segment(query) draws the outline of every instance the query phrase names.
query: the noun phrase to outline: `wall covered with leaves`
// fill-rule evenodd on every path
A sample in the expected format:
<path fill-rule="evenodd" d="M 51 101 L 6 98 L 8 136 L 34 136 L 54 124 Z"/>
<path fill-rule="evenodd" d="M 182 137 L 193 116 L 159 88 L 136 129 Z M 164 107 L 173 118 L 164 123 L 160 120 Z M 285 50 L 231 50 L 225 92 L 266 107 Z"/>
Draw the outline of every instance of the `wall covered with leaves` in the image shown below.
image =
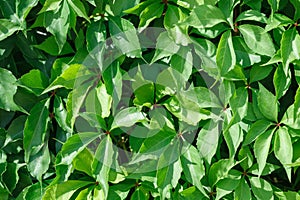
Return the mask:
<path fill-rule="evenodd" d="M 0 0 L 0 195 L 1 199 L 49 200 L 84 199 L 178 199 L 182 200 L 219 199 L 287 199 L 300 199 L 300 39 L 299 32 L 300 0 L 93 0 Z"/>

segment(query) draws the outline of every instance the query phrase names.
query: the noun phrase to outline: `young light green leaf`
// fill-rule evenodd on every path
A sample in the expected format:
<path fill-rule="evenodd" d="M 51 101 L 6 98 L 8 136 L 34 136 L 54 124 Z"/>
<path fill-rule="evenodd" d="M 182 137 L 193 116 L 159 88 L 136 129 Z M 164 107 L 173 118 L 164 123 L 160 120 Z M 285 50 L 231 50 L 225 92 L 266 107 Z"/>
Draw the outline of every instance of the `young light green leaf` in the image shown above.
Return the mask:
<path fill-rule="evenodd" d="M 246 43 L 250 49 L 256 53 L 261 55 L 265 55 L 270 57 L 274 55 L 275 51 L 275 48 L 272 40 L 269 34 L 262 28 L 258 26 L 246 24 L 239 26 L 239 29 L 242 34 L 244 38 Z"/>
<path fill-rule="evenodd" d="M 275 130 L 268 130 L 256 138 L 254 145 L 254 154 L 257 160 L 258 166 L 258 175 L 260 176 L 262 173 L 265 167 L 269 152 L 274 131 Z"/>
<path fill-rule="evenodd" d="M 219 69 L 220 73 L 221 76 L 225 74 L 229 71 L 233 69 L 235 64 L 236 64 L 236 57 L 233 46 L 231 33 L 230 31 L 226 31 L 221 37 L 217 50 L 216 59 L 217 65 Z"/>
<path fill-rule="evenodd" d="M 83 72 L 83 68 L 82 65 L 78 64 L 73 64 L 69 66 L 68 67 L 68 68 L 63 71 L 61 75 L 54 80 L 43 92 L 43 94 L 44 94 L 52 90 L 59 88 L 64 87 L 68 89 L 73 89 L 74 85 L 75 82 L 78 77 L 79 79 L 81 74 L 78 72 Z"/>
<path fill-rule="evenodd" d="M 274 147 L 274 152 L 276 157 L 282 164 L 287 174 L 289 181 L 291 181 L 291 167 L 286 165 L 286 164 L 290 164 L 292 163 L 293 155 L 293 150 L 291 138 L 286 127 L 279 127 L 275 134 Z"/>
<path fill-rule="evenodd" d="M 24 86 L 31 91 L 36 95 L 39 96 L 48 85 L 48 79 L 40 70 L 34 69 L 36 70 L 31 70 L 30 72 L 23 75 L 19 80 L 19 85 L 20 83 L 23 87 Z"/>
<path fill-rule="evenodd" d="M 266 119 L 270 120 L 274 122 L 277 122 L 278 114 L 278 102 L 276 97 L 261 84 L 259 82 L 259 89 L 257 97 L 258 105 L 259 109 Z"/>

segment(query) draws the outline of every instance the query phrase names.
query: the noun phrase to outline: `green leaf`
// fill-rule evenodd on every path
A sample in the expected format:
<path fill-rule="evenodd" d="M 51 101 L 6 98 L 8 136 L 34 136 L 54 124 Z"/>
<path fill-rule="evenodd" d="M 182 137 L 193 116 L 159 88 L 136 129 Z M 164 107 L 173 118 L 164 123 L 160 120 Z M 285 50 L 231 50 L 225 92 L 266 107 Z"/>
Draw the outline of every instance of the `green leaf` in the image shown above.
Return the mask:
<path fill-rule="evenodd" d="M 89 17 L 88 17 L 83 3 L 79 0 L 67 0 L 68 2 L 68 3 L 76 13 L 79 17 L 82 17 L 85 18 L 89 23 L 90 21 Z"/>
<path fill-rule="evenodd" d="M 129 57 L 141 57 L 141 49 L 138 37 L 137 32 L 133 24 L 129 21 L 125 19 L 117 17 L 111 17 L 109 21 L 109 29 L 112 36 L 112 40 L 117 47 L 121 50 L 123 54 L 125 54 Z"/>
<path fill-rule="evenodd" d="M 239 200 L 249 200 L 253 199 L 251 197 L 251 192 L 249 187 L 245 179 L 246 178 L 242 178 L 240 181 L 240 182 L 239 186 L 235 189 L 234 194 L 234 199 Z"/>
<path fill-rule="evenodd" d="M 281 53 L 283 65 L 283 68 L 286 75 L 289 69 L 289 63 L 297 59 L 297 60 L 300 59 L 300 37 L 296 29 L 297 28 L 293 28 L 288 30 L 283 33 L 282 38 L 280 43 L 281 45 Z"/>
<path fill-rule="evenodd" d="M 235 170 L 230 170 L 228 175 L 229 176 L 219 181 L 216 185 L 216 193 L 217 191 L 216 200 L 222 199 L 221 198 L 224 196 L 231 193 L 237 188 L 240 183 L 241 177 L 239 172 Z"/>
<path fill-rule="evenodd" d="M 248 22 L 248 20 L 255 21 L 263 23 L 266 23 L 267 22 L 267 18 L 266 18 L 265 14 L 255 10 L 247 10 L 243 12 L 236 18 L 236 22 L 247 20 Z"/>
<path fill-rule="evenodd" d="M 168 146 L 159 158 L 158 163 L 156 175 L 157 181 L 157 185 L 159 189 L 160 193 L 162 199 L 166 198 L 168 191 L 171 187 L 175 188 L 177 185 L 180 178 L 180 175 L 182 171 L 182 167 L 179 158 L 180 154 L 179 149 L 179 141 L 175 139 L 174 143 L 169 144 Z"/>
<path fill-rule="evenodd" d="M 49 109 L 50 99 L 46 100 L 48 101 L 38 103 L 31 109 L 30 114 L 27 119 L 25 123 L 23 144 L 25 153 L 25 162 L 29 163 L 30 156 L 34 156 L 36 154 L 42 149 L 45 144 L 44 144 L 47 140 L 46 135 L 48 128 L 48 124 L 50 120 L 49 115 Z"/>
<path fill-rule="evenodd" d="M 29 170 L 31 175 L 41 182 L 42 182 L 42 175 L 47 172 L 50 162 L 50 154 L 47 141 L 46 140 L 44 145 L 43 145 L 41 150 L 35 154 L 30 156 L 27 166 L 28 170 Z"/>
<path fill-rule="evenodd" d="M 87 147 L 87 145 L 94 141 L 97 138 L 102 134 L 95 132 L 85 132 L 83 133 L 79 133 L 72 136 L 63 144 L 60 154 L 61 154 L 61 160 L 58 161 L 60 162 L 56 164 L 60 165 L 70 165 L 73 161 L 74 158 L 82 151 Z"/>
<path fill-rule="evenodd" d="M 31 70 L 31 71 L 25 74 L 19 79 L 19 83 L 23 86 L 24 86 L 31 91 L 36 95 L 39 96 L 48 85 L 48 79 L 40 70 L 34 69 L 36 70 Z"/>
<path fill-rule="evenodd" d="M 93 154 L 86 148 L 85 148 L 74 158 L 72 163 L 74 167 L 76 170 L 84 172 L 88 175 L 92 177 L 92 170 Z"/>
<path fill-rule="evenodd" d="M 223 135 L 229 150 L 229 158 L 234 158 L 235 155 L 239 146 L 243 140 L 243 133 L 239 125 L 238 124 L 234 124 L 226 131 L 224 131 Z"/>
<path fill-rule="evenodd" d="M 238 121 L 242 120 L 245 116 L 246 116 L 247 112 L 248 92 L 246 88 L 244 87 L 239 87 L 234 93 L 232 97 L 230 98 L 229 103 L 234 115 L 233 117 Z"/>
<path fill-rule="evenodd" d="M 258 136 L 259 136 L 267 130 L 272 124 L 272 122 L 262 119 L 255 122 L 251 125 L 249 130 L 246 136 L 243 144 L 244 146 L 249 144 L 256 140 Z"/>
<path fill-rule="evenodd" d="M 100 143 L 96 151 L 94 159 L 92 165 L 93 174 L 96 179 L 101 187 L 104 193 L 105 198 L 107 198 L 108 194 L 109 186 L 108 181 L 110 168 L 113 163 L 113 159 L 114 159 L 113 155 L 115 154 L 113 147 L 113 144 L 109 135 L 107 135 Z"/>
<path fill-rule="evenodd" d="M 139 110 L 138 108 L 134 107 L 128 107 L 130 108 L 126 108 L 117 113 L 111 126 L 111 130 L 112 130 L 118 127 L 130 127 L 134 125 L 135 123 L 145 121 L 146 119 L 146 118 L 145 114 L 140 111 Z"/>
<path fill-rule="evenodd" d="M 239 29 L 242 34 L 244 38 L 246 43 L 251 50 L 260 55 L 265 55 L 270 57 L 274 55 L 275 51 L 275 48 L 272 40 L 268 33 L 262 28 L 258 26 L 246 24 L 244 25 L 239 26 Z"/>
<path fill-rule="evenodd" d="M 291 105 L 284 114 L 280 123 L 285 125 L 291 128 L 296 129 L 300 129 L 300 112 L 296 111 L 295 113 L 295 109 L 297 110 L 299 109 L 294 106 L 296 105 Z"/>
<path fill-rule="evenodd" d="M 234 50 L 232 40 L 231 33 L 230 31 L 226 31 L 221 37 L 217 50 L 216 59 L 217 65 L 219 69 L 220 73 L 221 76 L 225 74 L 229 71 L 233 69 L 236 62 L 236 58 Z"/>
<path fill-rule="evenodd" d="M 175 25 L 184 21 L 184 20 L 187 16 L 182 10 L 181 8 L 170 4 L 169 6 L 168 4 L 168 8 L 165 15 L 164 20 L 164 24 L 165 28 L 171 28 Z"/>
<path fill-rule="evenodd" d="M 212 5 L 202 4 L 204 5 L 200 5 L 193 9 L 190 15 L 184 23 L 190 26 L 197 28 L 209 28 L 221 23 L 225 22 L 226 23 L 227 22 L 225 17 L 223 13 L 218 7 Z"/>
<path fill-rule="evenodd" d="M 88 181 L 72 180 L 68 180 L 68 181 L 58 184 L 52 185 L 46 189 L 45 193 L 42 199 L 45 200 L 53 199 L 57 200 L 61 200 L 70 199 L 76 191 L 89 185 L 95 184 L 92 182 Z"/>
<path fill-rule="evenodd" d="M 257 160 L 258 166 L 258 175 L 260 176 L 265 168 L 268 156 L 274 131 L 275 130 L 269 130 L 263 133 L 259 136 L 257 138 L 255 141 L 254 146 L 254 154 Z"/>
<path fill-rule="evenodd" d="M 56 121 L 63 130 L 68 132 L 69 133 L 73 132 L 67 123 L 67 112 L 65 108 L 62 100 L 61 97 L 56 96 L 54 97 L 53 110 L 54 116 Z"/>
<path fill-rule="evenodd" d="M 203 187 L 200 180 L 202 179 L 205 174 L 205 169 L 202 161 L 200 157 L 199 158 L 199 153 L 197 149 L 193 146 L 191 145 L 187 151 L 181 156 L 181 161 L 183 169 L 183 173 L 184 173 L 186 178 L 190 183 L 194 185 L 205 195 L 206 195 L 205 190 L 204 192 Z"/>
<path fill-rule="evenodd" d="M 288 74 L 285 73 L 282 65 L 280 63 L 277 68 L 274 74 L 274 78 L 273 80 L 275 88 L 276 94 L 276 98 L 279 99 L 284 95 L 285 95 L 291 83 L 290 73 Z"/>
<path fill-rule="evenodd" d="M 259 109 L 264 116 L 266 118 L 274 122 L 277 122 L 278 114 L 278 105 L 277 98 L 261 84 L 259 82 L 259 89 L 257 97 L 258 105 Z"/>
<path fill-rule="evenodd" d="M 64 87 L 68 89 L 73 89 L 75 83 L 77 78 L 79 79 L 81 74 L 82 71 L 83 73 L 83 66 L 79 64 L 73 64 L 69 66 L 68 67 L 68 68 L 63 71 L 61 75 L 54 80 L 44 91 L 43 94 L 44 94 L 52 90 L 54 90 L 58 88 Z M 84 74 L 83 75 L 84 77 Z"/>
<path fill-rule="evenodd" d="M 231 159 L 221 159 L 215 163 L 212 164 L 209 170 L 208 177 L 208 179 L 210 186 L 214 186 L 218 181 L 227 177 L 229 172 L 231 168 L 235 165 L 233 160 Z"/>
<path fill-rule="evenodd" d="M 291 138 L 286 127 L 279 127 L 275 134 L 274 145 L 274 152 L 276 157 L 283 165 L 287 174 L 289 181 L 291 181 L 291 167 L 290 167 L 285 164 L 290 164 L 292 163 L 293 155 L 293 150 Z"/>
<path fill-rule="evenodd" d="M 23 109 L 14 103 L 14 95 L 16 94 L 17 90 L 16 79 L 12 73 L 6 69 L 0 68 L 0 89 L 1 87 L 0 94 L 0 108 L 5 110 L 8 111 L 23 111 Z"/>
<path fill-rule="evenodd" d="M 59 48 L 58 44 L 57 44 L 54 36 L 50 36 L 44 41 L 40 44 L 38 45 L 34 45 L 34 47 L 35 47 L 46 52 L 47 53 L 53 56 L 63 55 L 67 54 L 74 53 L 73 49 L 72 48 L 68 42 L 65 43 L 61 50 Z"/>
<path fill-rule="evenodd" d="M 250 75 L 250 83 L 251 83 L 261 80 L 265 78 L 270 74 L 273 69 L 273 67 L 271 66 L 263 66 L 263 67 L 259 65 L 255 65 L 251 68 Z"/>
<path fill-rule="evenodd" d="M 22 30 L 22 29 L 23 28 L 18 25 L 14 23 L 7 19 L 0 19 L 0 41 L 1 41 L 5 39 L 13 34 L 17 31 Z"/>
<path fill-rule="evenodd" d="M 101 117 L 104 118 L 109 116 L 110 115 L 110 111 L 112 104 L 112 98 L 107 92 L 106 88 L 104 84 L 101 84 L 100 86 L 96 88 L 96 91 L 97 97 L 101 106 Z"/>
<path fill-rule="evenodd" d="M 149 194 L 144 192 L 142 189 L 138 188 L 134 191 L 134 192 L 131 197 L 131 200 L 145 200 L 149 199 Z"/>
<path fill-rule="evenodd" d="M 253 177 L 249 177 L 250 182 L 251 184 L 251 188 L 255 196 L 258 200 L 273 199 L 274 199 L 273 195 L 273 191 L 272 187 L 268 182 L 261 178 L 255 177 L 251 176 Z"/>
<path fill-rule="evenodd" d="M 131 14 L 140 15 L 141 12 L 147 7 L 157 1 L 155 0 L 147 0 L 149 1 L 145 1 L 138 4 L 131 8 L 124 11 L 124 13 Z"/>
<path fill-rule="evenodd" d="M 90 25 L 87 27 L 86 36 L 87 48 L 89 52 L 93 52 L 98 48 L 96 47 L 100 47 L 100 43 L 105 41 L 106 37 L 106 28 L 103 20 L 100 20 L 96 21 L 92 21 Z"/>
<path fill-rule="evenodd" d="M 157 61 L 162 58 L 176 54 L 180 48 L 180 46 L 175 43 L 169 36 L 167 32 L 163 32 L 158 36 L 155 50 L 155 54 L 152 59 L 151 63 L 153 63 Z"/>
<path fill-rule="evenodd" d="M 182 199 L 180 197 L 180 200 L 198 200 L 206 199 L 206 198 L 195 186 L 191 186 L 193 187 L 190 187 L 180 192 L 180 194 L 182 198 Z"/>
<path fill-rule="evenodd" d="M 51 33 L 55 37 L 59 50 L 59 52 L 61 52 L 66 42 L 67 38 L 67 34 L 69 29 L 70 21 L 70 11 L 69 6 L 66 1 L 62 1 L 61 5 L 53 11 L 42 13 L 43 19 L 43 24 L 47 31 Z"/>
<path fill-rule="evenodd" d="M 219 130 L 218 123 L 217 123 L 212 120 L 210 120 L 200 131 L 197 138 L 197 149 L 199 150 L 200 156 L 200 157 L 205 159 L 206 162 L 210 164 L 213 156 L 214 156 L 217 150 L 219 139 Z"/>
<path fill-rule="evenodd" d="M 12 193 L 16 187 L 20 177 L 19 178 L 18 172 L 20 168 L 22 165 L 15 163 L 7 163 L 6 167 L 6 171 L 3 173 L 1 178 L 3 181 L 6 187 L 10 193 Z M 1 184 L 2 186 L 2 183 Z"/>
<path fill-rule="evenodd" d="M 280 0 L 268 0 L 268 2 L 270 5 L 272 10 L 272 14 L 278 11 L 279 7 Z"/>
<path fill-rule="evenodd" d="M 164 4 L 159 3 L 161 2 L 156 2 L 155 0 L 155 2 L 147 6 L 140 14 L 140 18 L 139 27 L 143 28 L 147 27 L 150 23 L 152 21 L 157 18 L 160 18 L 163 12 L 164 6 Z"/>

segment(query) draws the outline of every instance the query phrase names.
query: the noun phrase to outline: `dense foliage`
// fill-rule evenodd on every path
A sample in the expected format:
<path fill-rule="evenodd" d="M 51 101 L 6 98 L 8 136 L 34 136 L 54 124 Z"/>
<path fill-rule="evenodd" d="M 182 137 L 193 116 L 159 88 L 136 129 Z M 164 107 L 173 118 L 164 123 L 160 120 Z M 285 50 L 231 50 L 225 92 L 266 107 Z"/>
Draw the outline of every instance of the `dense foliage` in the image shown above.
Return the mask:
<path fill-rule="evenodd" d="M 103 0 L 0 0 L 0 195 L 1 199 L 53 199 L 57 200 L 76 199 L 185 199 L 189 200 L 212 199 L 300 199 L 300 192 L 300 40 L 298 22 L 300 15 L 300 0 Z"/>

